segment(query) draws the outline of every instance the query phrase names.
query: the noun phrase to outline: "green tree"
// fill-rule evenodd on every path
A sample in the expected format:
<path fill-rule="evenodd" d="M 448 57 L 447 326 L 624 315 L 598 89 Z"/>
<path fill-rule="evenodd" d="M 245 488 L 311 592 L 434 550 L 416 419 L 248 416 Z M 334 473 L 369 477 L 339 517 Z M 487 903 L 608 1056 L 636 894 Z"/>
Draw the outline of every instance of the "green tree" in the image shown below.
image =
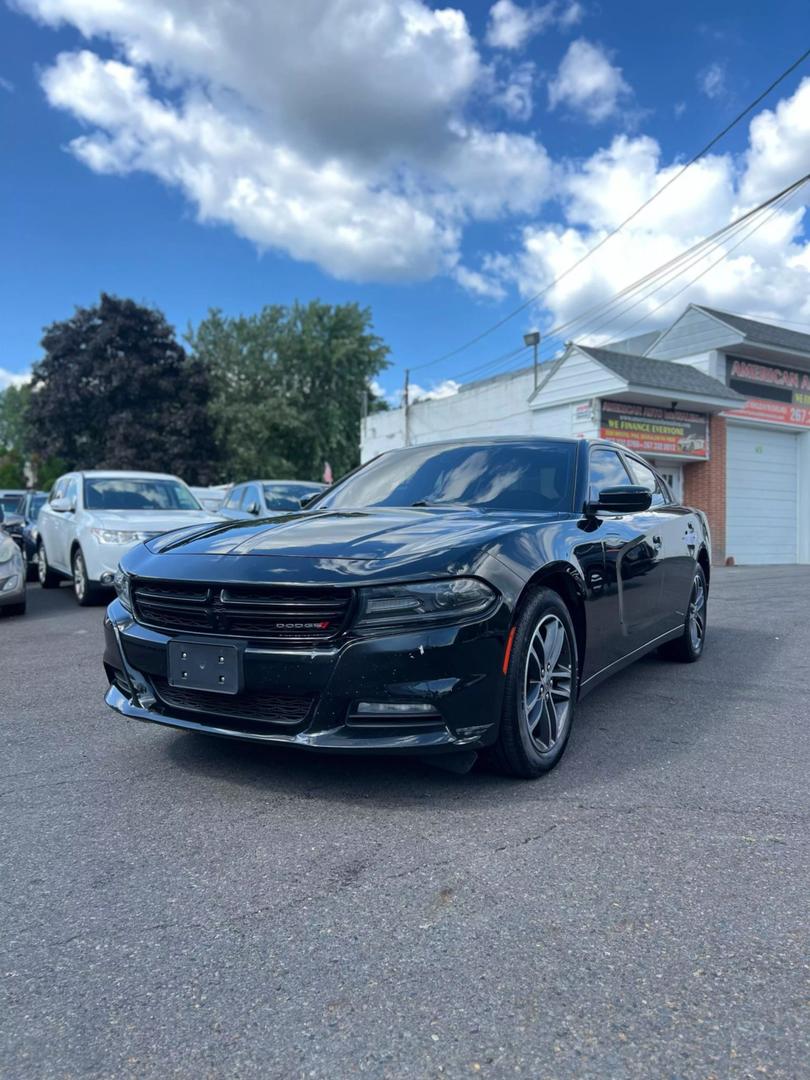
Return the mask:
<path fill-rule="evenodd" d="M 26 486 L 25 466 L 28 442 L 27 407 L 31 389 L 27 385 L 17 386 L 11 385 L 0 393 L 0 486 L 14 488 Z"/>
<path fill-rule="evenodd" d="M 228 318 L 215 309 L 187 338 L 194 355 L 208 368 L 212 390 L 211 408 L 226 479 L 240 480 L 248 477 L 319 479 L 328 460 L 336 478 L 359 463 L 359 437 L 364 395 L 370 394 L 370 383 L 387 365 L 388 347 L 372 331 L 370 310 L 351 304 L 333 306 L 314 301 L 306 305 L 296 303 L 289 309 L 269 305 L 256 315 Z M 370 407 L 381 407 L 375 397 Z"/>
<path fill-rule="evenodd" d="M 33 366 L 29 409 L 30 441 L 42 458 L 60 458 L 68 468 L 127 468 L 175 472 L 190 482 L 206 482 L 216 470 L 213 430 L 208 410 L 210 394 L 207 369 L 196 359 L 188 356 L 160 311 L 102 293 L 98 305 L 77 309 L 73 317 L 47 326 L 42 341 L 45 356 Z"/>

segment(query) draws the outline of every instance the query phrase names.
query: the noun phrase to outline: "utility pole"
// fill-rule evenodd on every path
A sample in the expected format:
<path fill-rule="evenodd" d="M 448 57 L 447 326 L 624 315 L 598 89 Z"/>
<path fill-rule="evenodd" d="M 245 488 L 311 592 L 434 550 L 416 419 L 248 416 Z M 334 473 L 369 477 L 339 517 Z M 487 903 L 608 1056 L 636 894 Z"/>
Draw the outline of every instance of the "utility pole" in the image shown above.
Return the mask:
<path fill-rule="evenodd" d="M 410 444 L 410 406 L 409 377 L 410 373 L 409 369 L 405 369 L 403 397 L 404 409 L 404 443 L 407 448 Z"/>
<path fill-rule="evenodd" d="M 539 347 L 541 336 L 539 331 L 532 331 L 524 334 L 524 345 L 533 347 L 533 357 L 534 391 L 538 390 L 539 376 Z"/>

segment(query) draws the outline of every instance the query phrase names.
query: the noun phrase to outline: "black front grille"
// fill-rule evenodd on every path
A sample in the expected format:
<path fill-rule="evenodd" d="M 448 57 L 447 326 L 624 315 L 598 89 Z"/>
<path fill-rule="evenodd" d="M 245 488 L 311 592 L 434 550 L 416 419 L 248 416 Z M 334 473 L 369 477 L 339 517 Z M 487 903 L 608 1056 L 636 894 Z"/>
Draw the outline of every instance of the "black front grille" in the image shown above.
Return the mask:
<path fill-rule="evenodd" d="M 204 713 L 208 716 L 293 726 L 303 723 L 309 715 L 315 700 L 315 695 L 288 695 L 267 691 L 247 691 L 233 696 L 170 686 L 167 680 L 152 676 L 152 682 L 156 693 L 165 706 L 187 712 Z"/>
<path fill-rule="evenodd" d="M 135 617 L 144 625 L 167 631 L 184 631 L 303 645 L 330 641 L 343 630 L 348 620 L 353 590 L 295 587 L 203 584 L 135 579 L 132 586 Z"/>

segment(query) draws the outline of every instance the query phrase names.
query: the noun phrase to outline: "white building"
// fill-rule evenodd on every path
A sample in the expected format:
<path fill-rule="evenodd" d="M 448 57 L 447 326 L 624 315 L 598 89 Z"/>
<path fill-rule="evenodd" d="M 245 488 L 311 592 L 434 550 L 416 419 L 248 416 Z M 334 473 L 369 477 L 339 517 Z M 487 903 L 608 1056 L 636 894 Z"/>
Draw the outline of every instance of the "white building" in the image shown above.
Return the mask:
<path fill-rule="evenodd" d="M 542 366 L 536 391 L 530 367 L 468 384 L 451 397 L 414 403 L 410 408 L 372 414 L 365 421 L 362 434 L 362 461 L 393 448 L 451 438 L 495 434 L 527 434 L 610 438 L 642 453 L 667 477 L 683 502 L 706 509 L 712 526 L 715 560 L 734 559 L 737 564 L 810 562 L 810 335 L 692 304 L 670 327 L 598 348 L 571 343 L 560 358 Z"/>

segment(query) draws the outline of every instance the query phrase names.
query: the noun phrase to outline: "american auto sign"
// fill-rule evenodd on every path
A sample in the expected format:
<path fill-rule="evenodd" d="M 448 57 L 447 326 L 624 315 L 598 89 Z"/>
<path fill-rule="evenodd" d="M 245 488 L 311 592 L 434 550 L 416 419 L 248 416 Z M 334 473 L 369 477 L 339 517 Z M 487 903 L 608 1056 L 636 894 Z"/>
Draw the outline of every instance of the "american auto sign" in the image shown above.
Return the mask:
<path fill-rule="evenodd" d="M 729 356 L 727 360 L 727 378 L 729 386 L 749 398 L 744 407 L 730 412 L 725 415 L 768 421 L 800 427 L 810 427 L 810 371 L 804 371 L 772 365 L 737 357 Z"/>
<path fill-rule="evenodd" d="M 709 458 L 708 416 L 703 413 L 622 402 L 603 400 L 601 404 L 600 437 L 616 441 L 637 452 L 650 455 L 663 454 L 686 456 L 704 461 Z"/>

